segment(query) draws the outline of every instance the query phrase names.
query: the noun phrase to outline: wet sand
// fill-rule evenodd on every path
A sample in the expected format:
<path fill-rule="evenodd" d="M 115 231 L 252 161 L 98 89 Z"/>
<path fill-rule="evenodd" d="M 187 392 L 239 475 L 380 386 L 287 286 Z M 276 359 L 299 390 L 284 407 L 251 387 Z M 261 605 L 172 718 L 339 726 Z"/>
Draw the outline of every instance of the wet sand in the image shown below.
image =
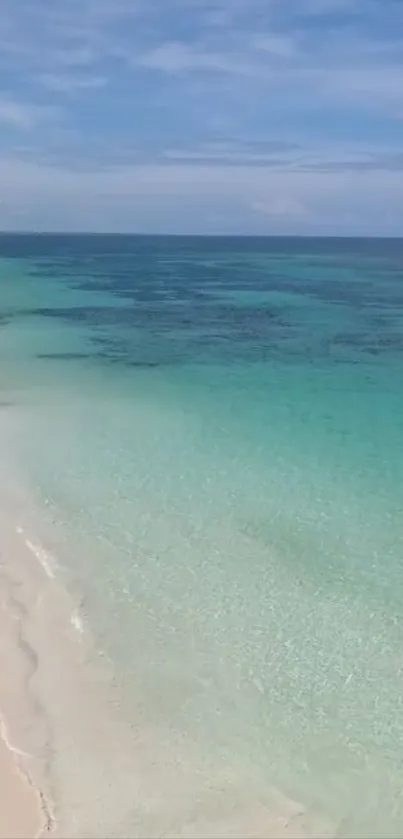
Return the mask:
<path fill-rule="evenodd" d="M 39 799 L 36 791 L 30 784 L 29 780 L 23 775 L 19 765 L 18 755 L 12 752 L 4 740 L 0 740 L 0 786 L 1 792 L 0 815 L 0 839 L 31 839 L 42 835 L 42 822 Z"/>
<path fill-rule="evenodd" d="M 18 585 L 14 586 L 9 574 L 9 568 L 18 563 L 18 556 L 10 550 L 2 512 L 0 516 L 0 839 L 28 839 L 50 835 L 53 824 L 49 818 L 34 755 L 36 740 L 42 736 L 39 723 L 34 712 L 34 699 L 30 692 L 30 682 L 34 671 L 28 655 L 28 647 L 23 637 L 23 609 L 17 598 Z"/>

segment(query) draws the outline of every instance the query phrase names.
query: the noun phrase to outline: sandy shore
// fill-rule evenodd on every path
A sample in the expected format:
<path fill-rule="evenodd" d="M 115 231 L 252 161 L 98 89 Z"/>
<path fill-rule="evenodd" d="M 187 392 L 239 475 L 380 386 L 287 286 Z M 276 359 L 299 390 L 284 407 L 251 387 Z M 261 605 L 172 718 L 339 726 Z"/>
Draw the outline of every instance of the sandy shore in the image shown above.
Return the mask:
<path fill-rule="evenodd" d="M 23 610 L 15 597 L 16 591 L 7 569 L 18 566 L 18 554 L 12 551 L 7 538 L 7 530 L 1 509 L 0 514 L 0 839 L 28 839 L 49 835 L 51 824 L 41 790 L 41 775 L 36 773 L 35 747 L 42 734 L 35 712 L 34 699 L 29 690 L 33 668 L 29 656 L 29 648 L 22 636 Z"/>
<path fill-rule="evenodd" d="M 19 767 L 19 756 L 11 750 L 2 738 L 0 742 L 0 787 L 1 793 L 0 816 L 0 839 L 29 839 L 41 835 L 42 821 L 39 798 L 37 792 L 30 784 L 28 778 L 24 777 Z M 3 727 L 3 737 L 5 732 Z"/>
<path fill-rule="evenodd" d="M 29 718 L 23 703 L 19 699 L 17 691 L 21 690 L 21 658 L 17 647 L 12 617 L 2 602 L 0 610 L 0 696 L 4 704 L 0 707 L 0 839 L 30 839 L 45 835 L 48 824 L 40 790 L 36 787 L 32 776 L 31 757 L 22 750 L 18 731 L 23 731 Z M 5 707 L 6 715 L 2 716 Z"/>

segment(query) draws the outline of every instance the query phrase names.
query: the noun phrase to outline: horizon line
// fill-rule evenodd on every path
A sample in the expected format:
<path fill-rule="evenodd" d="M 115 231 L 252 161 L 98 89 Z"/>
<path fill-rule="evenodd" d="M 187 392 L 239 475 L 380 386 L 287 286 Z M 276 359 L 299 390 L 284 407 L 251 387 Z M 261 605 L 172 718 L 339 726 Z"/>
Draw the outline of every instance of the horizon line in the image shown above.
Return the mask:
<path fill-rule="evenodd" d="M 210 238 L 223 239 L 301 239 L 310 240 L 314 239 L 333 240 L 364 240 L 403 241 L 403 235 L 365 234 L 326 234 L 320 233 L 316 234 L 298 233 L 292 234 L 278 233 L 179 233 L 175 233 L 123 231 L 89 231 L 65 230 L 44 230 L 29 229 L 25 230 L 0 230 L 0 237 L 11 236 L 66 236 L 89 237 L 98 237 L 102 236 L 111 237 L 162 238 L 195 238 L 206 239 Z"/>

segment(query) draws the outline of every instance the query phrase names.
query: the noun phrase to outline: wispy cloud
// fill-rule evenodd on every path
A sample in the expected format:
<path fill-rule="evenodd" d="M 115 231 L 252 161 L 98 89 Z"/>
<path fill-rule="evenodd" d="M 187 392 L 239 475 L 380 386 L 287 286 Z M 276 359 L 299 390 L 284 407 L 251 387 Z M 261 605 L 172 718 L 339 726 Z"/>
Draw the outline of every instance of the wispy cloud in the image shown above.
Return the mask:
<path fill-rule="evenodd" d="M 2 99 L 4 100 L 0 100 L 0 121 L 3 123 L 18 127 L 18 128 L 27 129 L 32 125 L 33 117 L 32 109 L 28 107 L 12 101 Z"/>
<path fill-rule="evenodd" d="M 29 104 L 6 98 L 0 98 L 0 122 L 10 127 L 20 129 L 25 132 L 37 125 L 39 121 L 49 117 L 51 108 L 42 107 L 28 103 Z"/>
<path fill-rule="evenodd" d="M 278 194 L 273 197 L 263 200 L 256 201 L 252 205 L 252 210 L 256 212 L 259 216 L 270 219 L 279 219 L 283 218 L 297 220 L 303 219 L 310 215 L 307 207 L 300 201 L 286 195 Z"/>
<path fill-rule="evenodd" d="M 200 232 L 200 218 L 203 216 L 205 232 L 261 232 L 284 233 L 291 230 L 301 233 L 324 232 L 360 234 L 365 233 L 397 233 L 400 229 L 399 219 L 403 210 L 403 173 L 372 171 L 364 173 L 315 172 L 283 172 L 243 165 L 232 168 L 214 165 L 179 164 L 168 166 L 149 163 L 89 172 L 75 172 L 66 168 L 26 162 L 13 158 L 0 158 L 0 181 L 2 185 L 0 213 L 0 221 L 4 227 L 14 227 L 19 209 L 24 209 L 23 225 L 36 229 L 56 229 L 126 230 L 178 232 L 178 213 L 181 231 Z"/>
<path fill-rule="evenodd" d="M 337 227 L 381 224 L 378 214 L 372 218 L 371 202 L 383 201 L 396 212 L 403 209 L 398 193 L 402 171 L 403 61 L 403 2 L 396 0 L 117 0 L 2 0 L 0 27 L 0 75 L 8 83 L 0 97 L 1 144 L 3 188 L 1 218 L 6 225 L 8 212 L 18 215 L 18 206 L 27 208 L 24 224 L 36 213 L 42 223 L 68 225 L 75 201 L 81 206 L 75 217 L 82 227 L 117 225 L 159 227 L 207 225 L 206 218 L 225 228 L 266 229 L 268 225 L 309 230 Z M 389 209 L 381 225 L 397 224 Z M 145 217 L 137 208 L 141 199 Z"/>
<path fill-rule="evenodd" d="M 143 67 L 173 74 L 180 74 L 184 72 L 201 72 L 233 74 L 249 74 L 252 68 L 247 62 L 243 62 L 239 56 L 216 52 L 179 42 L 166 42 L 139 56 L 133 62 Z"/>
<path fill-rule="evenodd" d="M 48 89 L 52 91 L 69 94 L 85 90 L 95 90 L 107 86 L 107 78 L 103 76 L 68 74 L 46 73 L 38 76 L 38 82 Z"/>

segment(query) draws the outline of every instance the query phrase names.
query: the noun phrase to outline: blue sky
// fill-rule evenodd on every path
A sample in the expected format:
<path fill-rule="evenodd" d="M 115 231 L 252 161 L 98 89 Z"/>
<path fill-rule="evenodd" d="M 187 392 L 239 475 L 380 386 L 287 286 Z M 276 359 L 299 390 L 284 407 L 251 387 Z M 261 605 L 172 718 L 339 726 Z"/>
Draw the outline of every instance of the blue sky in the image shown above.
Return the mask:
<path fill-rule="evenodd" d="M 173 232 L 344 234 L 403 235 L 403 0 L 0 0 L 0 228 L 11 229 Z"/>

